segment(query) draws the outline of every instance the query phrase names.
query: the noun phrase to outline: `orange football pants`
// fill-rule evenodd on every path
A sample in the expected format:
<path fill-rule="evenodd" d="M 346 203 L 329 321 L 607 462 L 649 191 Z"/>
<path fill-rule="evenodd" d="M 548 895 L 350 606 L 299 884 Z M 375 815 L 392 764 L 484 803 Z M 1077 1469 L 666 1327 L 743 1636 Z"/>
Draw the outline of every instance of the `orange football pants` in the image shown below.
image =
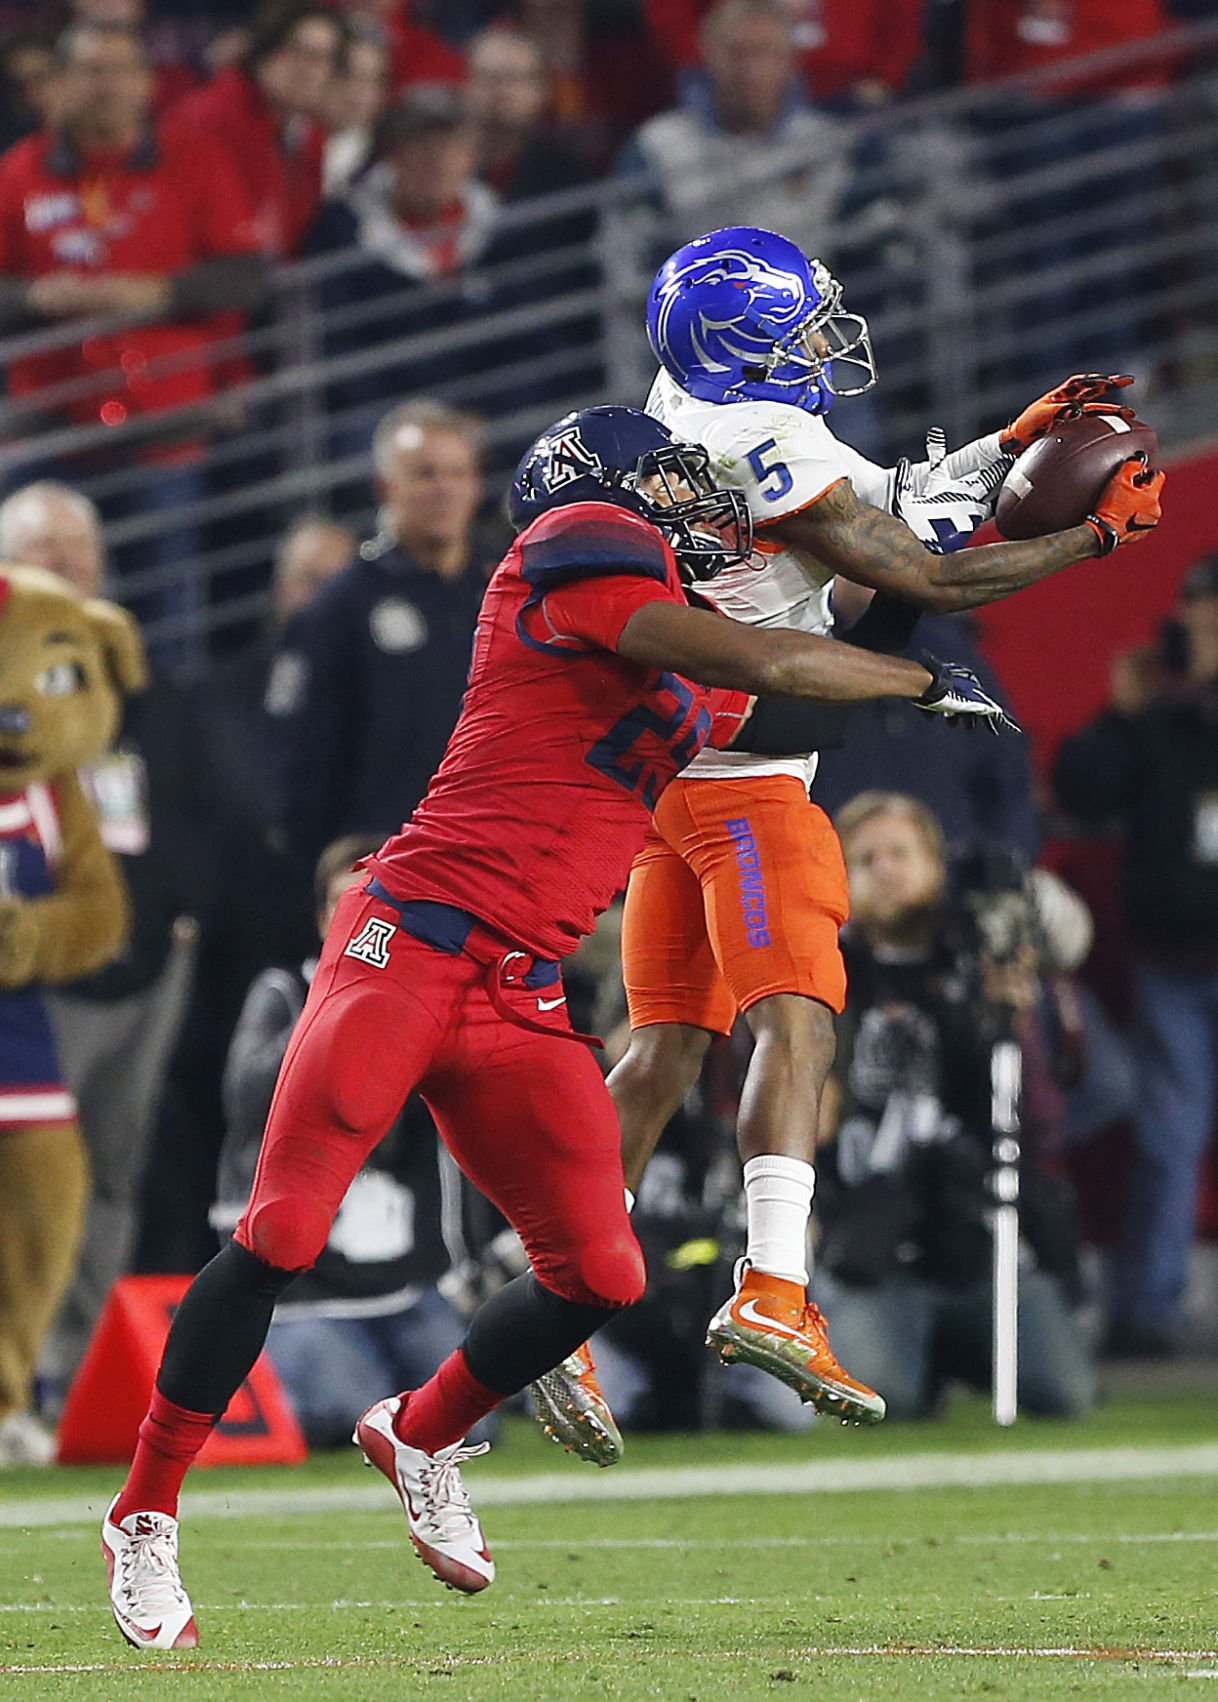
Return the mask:
<path fill-rule="evenodd" d="M 849 910 L 847 879 L 841 847 L 827 814 L 811 802 L 799 778 L 787 775 L 723 780 L 675 779 L 660 797 L 645 844 L 633 865 L 625 905 L 622 954 L 631 1028 L 676 1021 L 727 1035 L 738 1013 L 773 993 L 794 993 L 817 999 L 837 1013 L 844 1007 L 846 978 L 837 936 Z"/>

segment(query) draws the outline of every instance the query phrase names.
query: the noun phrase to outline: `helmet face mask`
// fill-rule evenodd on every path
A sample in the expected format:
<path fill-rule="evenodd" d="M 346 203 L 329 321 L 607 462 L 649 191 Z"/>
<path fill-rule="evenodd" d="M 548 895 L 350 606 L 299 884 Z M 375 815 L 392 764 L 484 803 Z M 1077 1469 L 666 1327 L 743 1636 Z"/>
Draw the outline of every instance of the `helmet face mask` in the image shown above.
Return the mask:
<path fill-rule="evenodd" d="M 669 537 L 683 579 L 687 582 L 706 582 L 726 567 L 744 563 L 752 552 L 752 516 L 742 492 L 715 486 L 709 470 L 709 456 L 702 446 L 676 442 L 643 455 L 626 483 L 648 504 L 646 516 Z M 663 502 L 639 487 L 657 480 L 664 495 Z"/>
<path fill-rule="evenodd" d="M 752 227 L 732 227 L 697 239 L 672 255 L 656 276 L 648 302 L 647 326 L 650 343 L 663 368 L 690 394 L 709 401 L 777 400 L 817 413 L 827 412 L 835 398 L 863 394 L 877 378 L 866 319 L 842 308 L 842 287 L 820 260 L 810 260 L 789 239 Z"/>
<path fill-rule="evenodd" d="M 784 380 L 791 384 L 808 383 L 824 388 L 832 398 L 847 398 L 866 393 L 878 380 L 867 319 L 842 308 L 842 286 L 818 260 L 812 265 L 821 300 L 805 322 L 777 343 L 766 369 L 770 382 L 783 383 L 778 368 L 792 368 L 805 375 Z M 815 346 L 814 338 L 825 344 L 823 350 Z"/>
<path fill-rule="evenodd" d="M 675 442 L 665 426 L 636 409 L 607 405 L 570 414 L 543 433 L 521 459 L 509 493 L 509 517 L 519 530 L 550 509 L 582 502 L 606 502 L 629 510 L 662 530 L 674 551 L 682 579 L 687 583 L 711 578 L 725 567 L 745 562 L 752 551 L 752 519 L 743 493 L 715 486 L 704 447 Z"/>

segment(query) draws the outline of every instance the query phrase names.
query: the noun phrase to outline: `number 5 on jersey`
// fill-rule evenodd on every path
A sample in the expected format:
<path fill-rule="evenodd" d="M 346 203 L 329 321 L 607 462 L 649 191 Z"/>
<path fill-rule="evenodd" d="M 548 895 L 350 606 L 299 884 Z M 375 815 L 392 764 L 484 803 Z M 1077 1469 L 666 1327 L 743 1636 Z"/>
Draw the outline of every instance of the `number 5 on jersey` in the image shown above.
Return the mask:
<path fill-rule="evenodd" d="M 767 502 L 775 502 L 792 490 L 794 482 L 786 462 L 776 458 L 778 446 L 775 439 L 771 438 L 760 443 L 747 453 L 747 460 L 758 482 L 758 489 Z"/>

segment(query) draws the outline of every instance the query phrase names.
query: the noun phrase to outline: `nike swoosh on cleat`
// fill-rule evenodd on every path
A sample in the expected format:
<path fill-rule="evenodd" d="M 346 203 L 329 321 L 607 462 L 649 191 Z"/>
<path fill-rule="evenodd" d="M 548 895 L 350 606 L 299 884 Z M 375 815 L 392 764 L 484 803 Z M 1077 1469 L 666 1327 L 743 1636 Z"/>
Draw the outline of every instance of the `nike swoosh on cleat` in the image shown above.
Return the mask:
<path fill-rule="evenodd" d="M 116 1610 L 116 1614 L 123 1628 L 128 1631 L 142 1643 L 152 1642 L 160 1633 L 162 1629 L 161 1623 L 147 1630 L 137 1625 L 124 1614 Z"/>
<path fill-rule="evenodd" d="M 735 1316 L 741 1320 L 793 1340 L 803 1340 L 802 1333 L 755 1311 L 756 1301 L 751 1299 L 735 1309 Z"/>
<path fill-rule="evenodd" d="M 546 1012 L 554 1009 L 561 1005 L 565 1002 L 565 996 L 561 996 L 553 1000 L 544 1000 L 539 998 L 537 1002 L 539 1011 Z"/>

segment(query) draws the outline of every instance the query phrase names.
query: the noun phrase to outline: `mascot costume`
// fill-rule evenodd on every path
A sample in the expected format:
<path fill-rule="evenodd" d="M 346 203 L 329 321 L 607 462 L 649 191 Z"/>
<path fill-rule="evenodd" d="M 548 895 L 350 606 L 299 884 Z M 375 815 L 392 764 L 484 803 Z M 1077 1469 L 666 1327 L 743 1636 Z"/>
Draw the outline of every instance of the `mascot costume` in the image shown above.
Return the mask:
<path fill-rule="evenodd" d="M 124 942 L 128 911 L 125 887 L 115 861 L 102 843 L 97 816 L 77 772 L 100 756 L 116 733 L 123 694 L 144 687 L 147 673 L 138 629 L 123 609 L 104 601 L 83 599 L 65 582 L 41 569 L 6 565 L 0 568 L 0 1464 L 45 1463 L 51 1442 L 32 1414 L 36 1356 L 73 1272 L 88 1195 L 88 1167 L 73 1097 L 64 1084 L 42 989 L 73 981 L 110 960 Z"/>

